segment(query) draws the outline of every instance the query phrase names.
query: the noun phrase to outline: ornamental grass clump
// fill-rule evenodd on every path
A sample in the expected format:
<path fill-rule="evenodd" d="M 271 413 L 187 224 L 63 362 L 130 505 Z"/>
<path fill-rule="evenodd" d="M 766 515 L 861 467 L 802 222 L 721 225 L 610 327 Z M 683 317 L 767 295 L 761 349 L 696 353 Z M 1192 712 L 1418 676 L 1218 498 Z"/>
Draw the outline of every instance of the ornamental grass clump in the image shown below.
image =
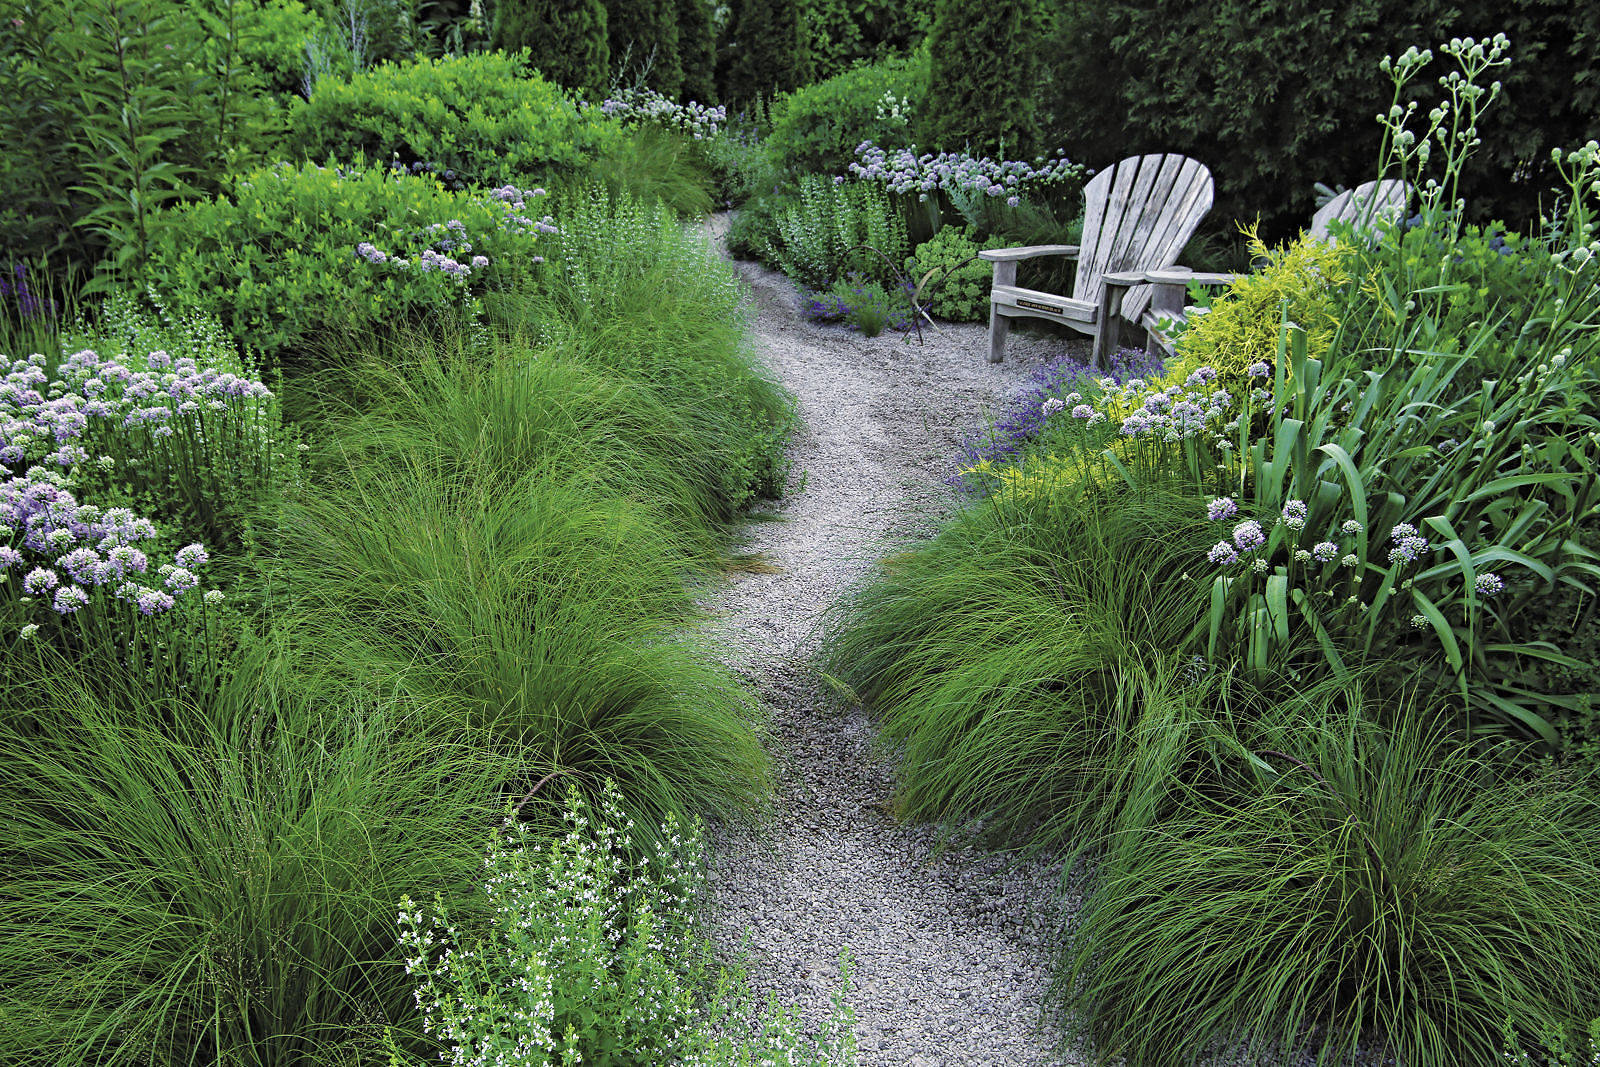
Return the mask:
<path fill-rule="evenodd" d="M 1536 1048 L 1541 1031 L 1583 1029 L 1600 998 L 1600 803 L 1592 783 L 1553 773 L 1505 776 L 1506 756 L 1443 738 L 1422 707 L 1375 708 L 1357 689 L 1338 699 L 1235 728 L 1217 779 L 1174 783 L 1173 810 L 1159 821 L 1108 838 L 1090 889 L 1069 927 L 1054 995 L 1105 1052 L 1138 1067 L 1185 1064 L 1212 1053 L 1246 1064 L 1282 1064 L 1305 1052 L 1319 1063 L 1390 1062 L 1405 1065 L 1496 1062 L 1506 1019 L 1516 1020 L 1516 1045 Z"/>

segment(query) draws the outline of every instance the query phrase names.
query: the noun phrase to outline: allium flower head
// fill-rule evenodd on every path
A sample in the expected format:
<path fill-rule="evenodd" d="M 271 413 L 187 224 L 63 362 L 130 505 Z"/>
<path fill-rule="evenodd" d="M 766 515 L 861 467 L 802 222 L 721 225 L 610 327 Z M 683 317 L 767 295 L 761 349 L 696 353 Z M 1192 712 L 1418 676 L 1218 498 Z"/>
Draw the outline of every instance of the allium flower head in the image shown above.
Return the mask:
<path fill-rule="evenodd" d="M 1260 547 L 1265 543 L 1266 537 L 1260 523 L 1255 520 L 1247 520 L 1236 525 L 1233 530 L 1233 538 L 1234 542 L 1242 552 L 1248 552 Z"/>
<path fill-rule="evenodd" d="M 1504 587 L 1503 580 L 1496 574 L 1492 572 L 1485 572 L 1475 577 L 1474 586 L 1477 592 L 1484 596 L 1493 596 L 1501 592 Z"/>
<path fill-rule="evenodd" d="M 1072 408 L 1071 416 L 1076 419 L 1093 419 L 1097 414 L 1090 405 L 1080 403 Z M 1103 415 L 1100 420 L 1103 421 Z"/>
<path fill-rule="evenodd" d="M 1336 543 L 1329 541 L 1322 541 L 1313 546 L 1312 553 L 1313 558 L 1319 562 L 1330 562 L 1338 556 L 1338 547 Z"/>
<path fill-rule="evenodd" d="M 1231 497 L 1213 498 L 1207 505 L 1207 517 L 1213 521 L 1221 521 L 1233 517 L 1237 512 L 1237 506 Z"/>
<path fill-rule="evenodd" d="M 1340 561 L 1341 565 L 1347 568 L 1353 568 L 1359 565 L 1360 559 L 1355 553 L 1350 553 L 1343 556 Z"/>
<path fill-rule="evenodd" d="M 89 593 L 79 585 L 69 584 L 58 588 L 53 599 L 53 609 L 58 613 L 64 615 L 74 613 L 89 604 Z"/>
<path fill-rule="evenodd" d="M 59 583 L 59 577 L 54 570 L 40 567 L 29 572 L 24 578 L 23 585 L 26 592 L 33 595 L 39 595 L 55 588 Z"/>
<path fill-rule="evenodd" d="M 1250 365 L 1247 369 L 1247 374 L 1251 377 L 1259 377 L 1264 378 L 1270 376 L 1271 372 L 1271 368 L 1269 364 L 1259 361 Z"/>
<path fill-rule="evenodd" d="M 1418 536 L 1418 532 L 1415 527 L 1407 523 L 1402 523 L 1393 527 L 1391 534 L 1391 538 L 1397 542 L 1410 538 L 1414 538 Z"/>
<path fill-rule="evenodd" d="M 1208 559 L 1212 564 L 1227 565 L 1236 562 L 1240 556 L 1231 541 L 1220 541 L 1208 552 Z"/>
<path fill-rule="evenodd" d="M 1415 614 L 1410 617 L 1410 624 L 1413 628 L 1421 630 L 1429 628 L 1429 620 L 1425 615 L 1419 614 Z"/>
<path fill-rule="evenodd" d="M 198 543 L 191 543 L 178 550 L 174 558 L 178 566 L 189 569 L 194 569 L 204 565 L 208 562 L 208 555 L 204 547 Z"/>
<path fill-rule="evenodd" d="M 1363 531 L 1363 527 L 1361 523 L 1353 519 L 1349 519 L 1344 521 L 1341 525 L 1341 531 L 1348 536 L 1355 536 L 1359 534 Z"/>
<path fill-rule="evenodd" d="M 1292 530 L 1300 530 L 1304 528 L 1308 514 L 1308 508 L 1304 501 L 1297 500 L 1291 500 L 1286 502 L 1282 510 L 1282 522 Z"/>

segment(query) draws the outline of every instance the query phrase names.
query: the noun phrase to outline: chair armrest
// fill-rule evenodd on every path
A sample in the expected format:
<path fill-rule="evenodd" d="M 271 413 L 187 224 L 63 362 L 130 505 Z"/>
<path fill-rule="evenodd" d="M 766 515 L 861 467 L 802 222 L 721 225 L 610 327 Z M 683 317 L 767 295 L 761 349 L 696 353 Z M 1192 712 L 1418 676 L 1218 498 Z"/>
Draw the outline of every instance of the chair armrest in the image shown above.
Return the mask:
<path fill-rule="evenodd" d="M 1168 284 L 1186 285 L 1190 283 L 1197 283 L 1203 285 L 1227 285 L 1244 275 L 1232 273 L 1197 273 L 1181 267 L 1170 267 L 1162 269 L 1143 272 L 1141 280 L 1147 283 L 1159 285 Z"/>
<path fill-rule="evenodd" d="M 1042 245 L 1010 248 L 979 250 L 978 255 L 981 259 L 992 262 L 1011 262 L 1044 256 L 1054 255 L 1076 257 L 1079 253 L 1079 246 L 1067 245 Z"/>

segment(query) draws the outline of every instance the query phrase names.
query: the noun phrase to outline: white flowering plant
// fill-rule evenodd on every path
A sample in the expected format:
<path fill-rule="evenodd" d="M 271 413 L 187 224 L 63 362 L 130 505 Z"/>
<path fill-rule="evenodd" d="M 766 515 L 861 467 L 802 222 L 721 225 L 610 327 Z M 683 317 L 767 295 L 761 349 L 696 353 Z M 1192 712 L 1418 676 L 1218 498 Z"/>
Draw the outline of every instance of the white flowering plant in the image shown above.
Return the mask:
<path fill-rule="evenodd" d="M 695 911 L 703 888 L 703 827 L 667 816 L 651 846 L 639 847 L 615 784 L 607 780 L 595 805 L 575 787 L 568 790 L 561 834 L 548 840 L 511 810 L 487 853 L 482 887 L 490 915 L 488 928 L 469 931 L 457 925 L 442 899 L 427 913 L 408 897 L 399 902 L 398 923 L 407 972 L 419 980 L 415 992 L 425 1030 L 446 1046 L 439 1058 L 457 1067 L 524 1067 L 681 1063 L 699 1066 L 778 1063 L 847 1066 L 854 1058 L 853 1018 L 841 992 L 818 1041 L 804 1037 L 792 1012 L 775 1008 L 752 1026 L 748 984 L 740 970 L 715 971 Z"/>

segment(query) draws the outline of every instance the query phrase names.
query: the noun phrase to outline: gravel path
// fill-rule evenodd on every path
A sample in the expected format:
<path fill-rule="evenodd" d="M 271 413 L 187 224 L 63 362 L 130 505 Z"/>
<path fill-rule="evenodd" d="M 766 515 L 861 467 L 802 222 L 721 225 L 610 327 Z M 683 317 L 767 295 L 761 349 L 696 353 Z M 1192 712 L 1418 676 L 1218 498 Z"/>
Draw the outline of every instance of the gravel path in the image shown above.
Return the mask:
<path fill-rule="evenodd" d="M 732 948 L 749 932 L 751 977 L 758 990 L 797 1004 L 812 1027 L 826 1016 L 838 979 L 839 950 L 851 948 L 861 1067 L 1054 1064 L 1058 1035 L 1040 1026 L 1040 1001 L 1048 978 L 1045 934 L 1057 920 L 1051 907 L 1059 869 L 1042 862 L 1011 869 L 1002 858 L 969 852 L 934 853 L 930 828 L 898 825 L 888 814 L 893 768 L 875 743 L 875 729 L 860 709 L 834 697 L 813 666 L 819 617 L 888 545 L 930 532 L 956 501 L 942 481 L 959 438 L 1042 361 L 1061 350 L 1014 334 L 1004 364 L 989 365 L 983 326 L 943 327 L 920 345 L 897 334 L 873 338 L 805 321 L 790 283 L 780 274 L 740 262 L 757 308 L 755 332 L 761 358 L 797 399 L 803 426 L 790 450 L 795 469 L 790 492 L 775 508 L 783 521 L 750 523 L 742 550 L 762 553 L 777 573 L 741 575 L 712 599 L 709 635 L 767 705 L 780 769 L 780 788 L 771 820 L 757 829 L 716 833 L 710 923 L 718 941 Z"/>

